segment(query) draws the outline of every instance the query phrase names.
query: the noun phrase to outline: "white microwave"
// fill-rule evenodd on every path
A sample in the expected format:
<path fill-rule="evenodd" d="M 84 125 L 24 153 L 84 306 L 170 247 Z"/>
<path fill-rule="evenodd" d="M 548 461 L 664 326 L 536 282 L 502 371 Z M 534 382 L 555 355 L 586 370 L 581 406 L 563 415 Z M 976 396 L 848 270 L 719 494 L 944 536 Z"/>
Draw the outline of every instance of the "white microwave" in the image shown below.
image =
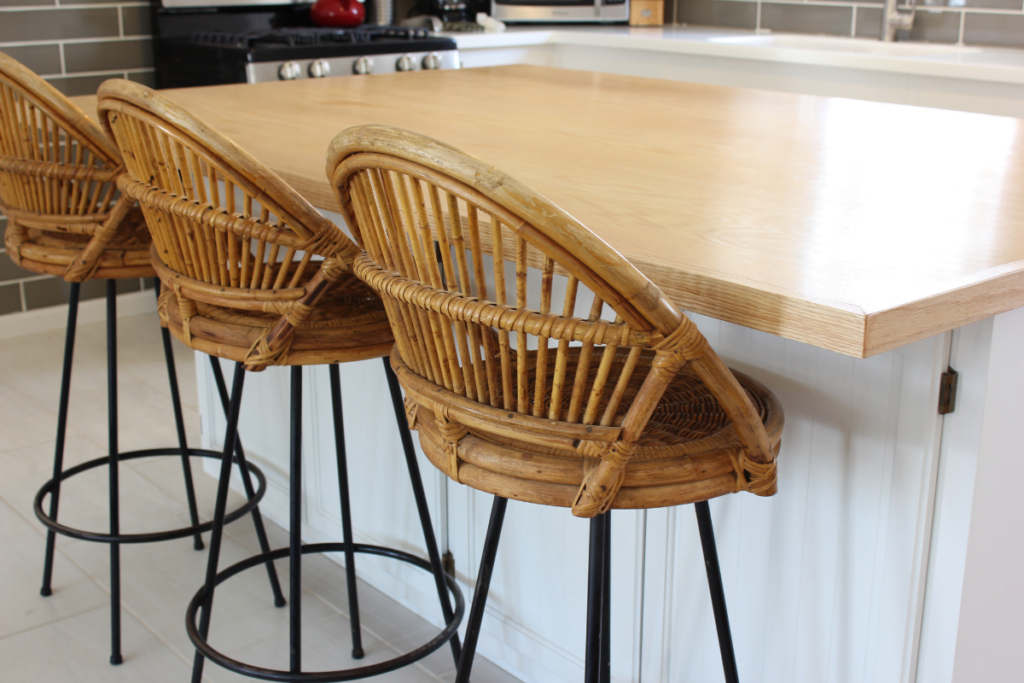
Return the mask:
<path fill-rule="evenodd" d="M 491 16 L 502 21 L 511 23 L 524 22 L 621 22 L 629 20 L 629 0 L 491 0 Z"/>

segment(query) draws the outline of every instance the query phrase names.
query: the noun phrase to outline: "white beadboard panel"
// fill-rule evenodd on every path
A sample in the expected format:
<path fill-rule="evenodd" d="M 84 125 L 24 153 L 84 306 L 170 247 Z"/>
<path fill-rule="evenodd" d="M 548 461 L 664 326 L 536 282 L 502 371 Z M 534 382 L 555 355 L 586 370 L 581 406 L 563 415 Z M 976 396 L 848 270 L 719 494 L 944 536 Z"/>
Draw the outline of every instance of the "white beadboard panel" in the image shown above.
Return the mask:
<path fill-rule="evenodd" d="M 700 316 L 693 318 L 726 362 L 766 383 L 778 394 L 786 412 L 778 495 L 765 499 L 746 494 L 718 499 L 711 504 L 741 681 L 882 683 L 911 680 L 921 596 L 941 421 L 936 411 L 938 377 L 948 354 L 948 334 L 861 361 Z M 644 654 L 642 679 L 702 682 L 724 680 L 695 520 L 689 505 L 675 510 L 649 511 L 644 612 Z"/>
<path fill-rule="evenodd" d="M 997 315 L 993 320 L 985 402 L 969 526 L 969 539 L 964 570 L 952 682 L 957 683 L 980 681 L 1024 681 L 1024 663 L 1020 656 L 1020 644 L 1024 634 L 1024 594 L 1019 577 L 1024 555 L 1024 522 L 1020 513 L 1020 483 L 1024 476 L 1019 427 L 1024 410 L 1024 395 L 1020 388 L 1024 378 L 1024 358 L 1019 351 L 1024 333 L 1024 308 Z"/>
<path fill-rule="evenodd" d="M 943 418 L 943 430 L 936 490 L 936 495 L 918 663 L 917 681 L 921 683 L 948 683 L 952 680 L 971 516 L 986 400 L 994 319 L 990 318 L 953 331 L 950 365 L 959 373 L 956 410 Z"/>
<path fill-rule="evenodd" d="M 355 542 L 393 547 L 426 558 L 425 547 L 381 359 L 340 364 L 345 434 Z M 328 367 L 303 368 L 303 540 L 308 543 L 341 541 L 340 506 Z M 239 428 L 247 456 L 268 474 L 268 494 L 260 507 L 266 517 L 288 529 L 289 420 L 288 416 L 289 368 L 269 368 L 259 373 L 246 373 Z M 432 578 L 425 572 L 401 562 L 359 554 L 356 559 L 360 578 L 437 625 L 443 621 Z M 221 449 L 226 423 L 216 394 L 207 356 L 196 353 L 203 420 L 203 447 Z M 418 459 L 436 535 L 446 517 L 442 507 L 443 477 L 421 454 L 417 445 Z M 223 362 L 226 381 L 230 387 L 234 364 Z M 204 463 L 207 473 L 216 476 L 217 464 L 212 461 Z M 341 555 L 331 558 L 343 564 Z"/>

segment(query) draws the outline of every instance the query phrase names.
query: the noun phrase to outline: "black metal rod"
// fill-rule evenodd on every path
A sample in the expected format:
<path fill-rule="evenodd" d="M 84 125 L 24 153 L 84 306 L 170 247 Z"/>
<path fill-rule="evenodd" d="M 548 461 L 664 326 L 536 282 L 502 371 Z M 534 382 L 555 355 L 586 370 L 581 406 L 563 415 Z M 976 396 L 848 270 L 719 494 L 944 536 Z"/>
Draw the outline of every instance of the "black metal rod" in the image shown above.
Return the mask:
<path fill-rule="evenodd" d="M 329 369 L 337 460 L 343 540 L 345 548 L 345 563 L 352 645 L 352 658 L 357 659 L 363 658 L 365 653 L 362 646 L 356 577 L 354 544 L 352 527 L 346 450 L 339 365 L 331 364 Z"/>
<path fill-rule="evenodd" d="M 708 503 L 704 501 L 694 505 L 697 518 L 716 626 L 726 683 L 738 683 L 739 679 L 729 624 L 727 608 L 710 511 Z"/>
<path fill-rule="evenodd" d="M 398 379 L 391 367 L 389 357 L 385 356 L 383 362 L 401 440 L 420 521 L 431 566 L 433 573 L 445 623 L 450 623 L 454 614 L 446 586 L 445 575 L 432 524 L 426 497 L 412 439 L 404 409 L 404 404 Z M 451 648 L 455 665 L 459 665 L 462 658 L 462 646 L 456 633 L 451 640 Z"/>
<path fill-rule="evenodd" d="M 80 283 L 71 283 L 70 290 L 60 397 L 53 471 L 53 479 L 55 485 L 51 493 L 49 515 L 51 519 L 56 520 L 58 512 L 61 476 L 63 468 L 63 461 L 73 358 L 80 290 Z M 54 558 L 56 534 L 51 529 L 47 534 L 41 595 L 46 596 L 52 595 L 52 574 Z"/>
<path fill-rule="evenodd" d="M 592 518 L 590 524 L 587 621 L 585 663 L 585 683 L 600 683 L 601 674 L 602 646 L 601 629 L 603 618 L 605 554 L 607 554 L 606 541 L 606 531 L 607 515 L 601 514 Z"/>
<path fill-rule="evenodd" d="M 492 505 L 475 591 L 467 624 L 467 629 L 456 676 L 455 683 L 469 683 L 473 663 L 497 551 L 508 499 L 495 495 Z"/>
<path fill-rule="evenodd" d="M 242 363 L 236 363 L 227 418 L 227 424 L 224 447 L 220 470 L 214 516 L 214 525 L 211 531 L 208 562 L 203 592 L 203 599 L 199 630 L 201 637 L 205 640 L 208 635 L 217 574 L 217 568 L 223 532 L 231 470 L 232 458 L 239 417 L 245 373 Z M 192 683 L 201 683 L 204 657 L 197 649 L 194 660 Z"/>
<path fill-rule="evenodd" d="M 290 446 L 290 550 L 289 554 L 290 576 L 290 590 L 289 594 L 290 608 L 289 622 L 290 630 L 290 671 L 294 673 L 301 672 L 301 561 L 302 555 L 301 538 L 302 478 L 301 453 L 302 409 L 302 366 L 292 366 L 290 388 L 290 421 L 291 425 Z"/>
<path fill-rule="evenodd" d="M 600 683 L 610 683 L 610 644 L 611 570 L 611 510 L 602 515 L 606 518 L 604 524 L 604 545 L 605 549 L 602 576 L 602 605 L 601 634 Z"/>
<path fill-rule="evenodd" d="M 167 530 L 141 533 L 112 535 L 108 533 L 79 529 L 55 522 L 49 518 L 43 510 L 43 502 L 55 486 L 56 482 L 50 479 L 41 487 L 36 495 L 33 506 L 36 517 L 47 529 L 64 536 L 81 540 L 100 543 L 140 544 L 166 541 L 189 537 L 210 531 L 214 525 L 212 520 L 193 526 L 181 527 Z M 266 493 L 266 478 L 257 466 L 250 465 L 258 484 L 256 497 L 243 503 L 233 510 L 225 514 L 225 524 L 235 521 L 249 514 Z M 161 456 L 178 456 L 180 450 L 176 448 L 158 448 L 118 452 L 118 462 Z M 109 465 L 109 455 L 104 455 L 64 470 L 61 476 L 62 482 L 86 471 L 100 467 L 105 468 Z M 192 448 L 190 452 L 191 457 L 222 460 L 223 452 Z"/>
<path fill-rule="evenodd" d="M 333 683 L 368 678 L 396 670 L 421 659 L 444 646 L 458 629 L 465 611 L 465 601 L 455 579 L 446 575 L 446 582 L 456 604 L 454 620 L 427 642 L 409 651 L 387 660 L 349 669 L 300 673 L 265 668 L 245 663 L 227 656 L 211 647 L 209 643 L 199 636 L 195 623 L 204 595 L 203 588 L 196 592 L 186 609 L 186 630 L 190 640 L 204 656 L 230 671 L 262 680 L 295 683 Z M 429 562 L 419 556 L 392 548 L 356 543 L 355 553 L 364 553 L 400 561 L 426 571 L 431 571 Z M 217 585 L 266 561 L 287 558 L 291 548 L 284 547 L 271 552 L 250 557 L 219 572 L 216 578 Z M 343 543 L 303 544 L 302 554 L 338 553 L 346 551 Z"/>
<path fill-rule="evenodd" d="M 109 278 L 106 282 L 107 350 L 108 380 L 109 504 L 109 517 L 110 533 L 114 535 L 119 534 L 118 418 L 117 383 L 116 299 L 116 281 Z M 121 652 L 121 596 L 120 573 L 120 544 L 110 543 L 111 632 L 112 648 L 110 663 L 116 665 L 121 664 L 123 660 Z"/>
<path fill-rule="evenodd" d="M 236 432 L 234 452 L 236 460 L 239 466 L 243 487 L 248 500 L 252 500 L 255 494 L 254 488 L 251 481 L 250 470 L 242 445 L 240 437 Z M 230 399 L 219 360 L 213 356 L 209 356 L 222 408 L 227 416 L 229 410 Z M 261 513 L 258 508 L 253 508 L 251 514 L 261 552 L 266 553 L 270 551 L 270 547 Z M 274 605 L 282 608 L 286 603 L 276 570 L 273 562 L 266 562 L 266 568 L 274 597 Z"/>
<path fill-rule="evenodd" d="M 188 446 L 182 410 L 170 332 L 168 328 L 161 326 L 161 332 L 173 409 L 180 451 L 189 512 L 192 527 L 200 524 L 190 462 L 190 450 Z M 204 546 L 201 533 L 197 532 L 194 537 L 194 550 L 202 550 Z M 159 278 L 154 278 L 157 299 L 159 302 L 160 283 Z"/>

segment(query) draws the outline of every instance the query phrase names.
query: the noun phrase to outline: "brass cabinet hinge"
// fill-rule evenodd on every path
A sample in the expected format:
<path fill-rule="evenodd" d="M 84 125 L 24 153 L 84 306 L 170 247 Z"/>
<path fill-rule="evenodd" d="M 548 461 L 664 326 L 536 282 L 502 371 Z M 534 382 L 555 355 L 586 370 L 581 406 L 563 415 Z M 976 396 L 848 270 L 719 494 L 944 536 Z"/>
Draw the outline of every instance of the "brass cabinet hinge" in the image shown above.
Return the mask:
<path fill-rule="evenodd" d="M 942 374 L 941 380 L 938 413 L 944 415 L 954 412 L 956 403 L 956 396 L 958 381 L 958 373 L 949 366 L 947 371 Z"/>
<path fill-rule="evenodd" d="M 455 578 L 455 560 L 451 551 L 446 551 L 442 557 L 442 567 L 446 574 Z"/>

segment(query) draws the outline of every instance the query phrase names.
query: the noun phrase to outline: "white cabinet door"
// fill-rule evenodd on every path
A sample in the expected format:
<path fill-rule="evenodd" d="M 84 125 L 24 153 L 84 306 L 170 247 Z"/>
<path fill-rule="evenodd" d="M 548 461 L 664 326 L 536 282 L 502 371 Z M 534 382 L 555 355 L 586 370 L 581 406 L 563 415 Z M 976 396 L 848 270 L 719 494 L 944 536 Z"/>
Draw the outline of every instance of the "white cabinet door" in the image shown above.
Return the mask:
<path fill-rule="evenodd" d="M 693 318 L 727 363 L 764 382 L 780 397 L 787 418 L 779 457 L 779 491 L 772 499 L 743 494 L 714 499 L 711 505 L 741 681 L 760 683 L 892 683 L 914 681 L 941 421 L 936 409 L 940 375 L 948 359 L 948 333 L 873 358 L 858 360 L 700 316 Z M 648 512 L 644 593 L 642 681 L 706 682 L 724 680 L 694 514 L 687 506 Z"/>

